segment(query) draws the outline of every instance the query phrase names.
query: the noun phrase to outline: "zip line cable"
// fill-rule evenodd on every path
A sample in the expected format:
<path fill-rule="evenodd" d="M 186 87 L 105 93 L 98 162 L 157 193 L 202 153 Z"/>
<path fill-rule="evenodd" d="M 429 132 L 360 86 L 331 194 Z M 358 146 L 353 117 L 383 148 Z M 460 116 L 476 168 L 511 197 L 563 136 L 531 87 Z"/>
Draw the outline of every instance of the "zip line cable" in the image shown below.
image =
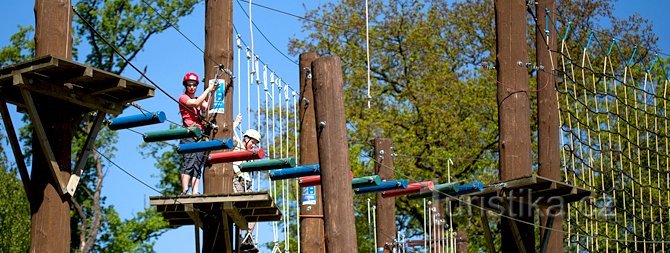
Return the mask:
<path fill-rule="evenodd" d="M 251 13 L 247 13 L 242 6 L 239 0 L 237 1 L 236 1 L 238 5 L 244 14 L 249 18 L 250 22 L 250 30 L 252 30 L 251 27 L 253 25 L 267 42 L 278 52 L 288 60 L 295 64 L 295 65 L 299 65 L 297 61 L 294 60 L 289 57 L 275 46 L 267 37 L 257 25 L 252 21 L 251 17 Z M 248 1 L 250 10 L 252 5 L 251 1 Z M 251 37 L 252 43 L 252 49 L 253 47 L 253 37 Z"/>
<path fill-rule="evenodd" d="M 178 104 L 182 106 L 192 113 L 196 115 L 204 121 L 211 125 L 214 124 L 203 117 L 204 116 L 199 115 L 193 110 L 173 97 L 166 91 L 158 85 L 130 61 L 115 47 L 109 42 L 86 20 L 83 17 L 72 5 L 71 8 L 73 11 L 89 28 L 97 36 L 106 44 L 118 55 L 129 65 L 135 70 L 144 78 L 153 85 L 160 91 L 166 95 L 169 98 Z"/>

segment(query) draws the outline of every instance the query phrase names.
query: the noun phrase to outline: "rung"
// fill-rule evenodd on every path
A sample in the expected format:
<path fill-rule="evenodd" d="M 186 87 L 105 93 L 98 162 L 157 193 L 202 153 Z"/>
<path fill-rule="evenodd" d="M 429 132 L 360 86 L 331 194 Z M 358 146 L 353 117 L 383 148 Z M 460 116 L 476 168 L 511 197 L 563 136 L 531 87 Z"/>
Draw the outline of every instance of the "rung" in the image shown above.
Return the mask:
<path fill-rule="evenodd" d="M 406 189 L 399 189 L 386 191 L 382 192 L 382 197 L 386 198 L 391 197 L 400 196 L 425 192 L 429 192 L 433 191 L 434 187 L 434 183 L 431 181 L 426 181 L 422 182 L 418 182 L 414 183 L 408 185 Z"/>
<path fill-rule="evenodd" d="M 279 180 L 295 178 L 306 176 L 320 175 L 320 168 L 319 164 L 314 164 L 312 165 L 301 166 L 293 168 L 288 168 L 269 171 L 269 175 L 272 180 Z"/>
<path fill-rule="evenodd" d="M 166 115 L 162 110 L 157 112 L 147 113 L 127 116 L 117 117 L 111 120 L 108 126 L 109 130 L 116 130 L 148 125 L 162 123 L 166 120 Z"/>
<path fill-rule="evenodd" d="M 211 164 L 224 163 L 240 161 L 244 161 L 260 159 L 264 158 L 264 153 L 263 149 L 258 148 L 250 151 L 244 150 L 231 151 L 223 152 L 213 153 L 209 155 L 208 159 Z"/>
<path fill-rule="evenodd" d="M 420 199 L 424 198 L 433 197 L 433 195 L 436 195 L 436 197 L 446 197 L 446 195 L 452 195 L 456 193 L 460 184 L 456 182 L 452 183 L 447 183 L 435 185 L 433 191 L 431 191 L 415 194 L 408 195 L 408 199 Z"/>
<path fill-rule="evenodd" d="M 177 150 L 177 153 L 180 154 L 200 152 L 218 150 L 229 149 L 233 147 L 233 141 L 228 138 L 224 138 L 226 139 L 218 140 L 205 141 L 199 142 L 195 142 L 180 144 Z"/>
<path fill-rule="evenodd" d="M 165 130 L 154 131 L 145 133 L 143 137 L 145 142 L 155 142 L 160 141 L 173 140 L 185 138 L 200 138 L 202 134 L 201 130 L 197 127 L 190 127 L 188 128 L 180 128 Z"/>
<path fill-rule="evenodd" d="M 373 186 L 377 186 L 381 183 L 381 179 L 378 175 L 375 175 L 371 176 L 367 176 L 355 178 L 352 179 L 352 188 L 356 189 L 357 188 Z"/>
<path fill-rule="evenodd" d="M 356 194 L 363 194 L 368 193 L 379 192 L 396 189 L 403 189 L 407 187 L 407 181 L 403 179 L 404 180 L 398 180 L 384 181 L 379 184 L 380 185 L 375 186 L 363 187 L 355 189 L 354 190 Z"/>
<path fill-rule="evenodd" d="M 265 171 L 286 168 L 290 168 L 295 167 L 295 158 L 283 158 L 281 159 L 274 159 L 260 160 L 248 162 L 241 163 L 239 166 L 240 170 L 244 172 Z"/>

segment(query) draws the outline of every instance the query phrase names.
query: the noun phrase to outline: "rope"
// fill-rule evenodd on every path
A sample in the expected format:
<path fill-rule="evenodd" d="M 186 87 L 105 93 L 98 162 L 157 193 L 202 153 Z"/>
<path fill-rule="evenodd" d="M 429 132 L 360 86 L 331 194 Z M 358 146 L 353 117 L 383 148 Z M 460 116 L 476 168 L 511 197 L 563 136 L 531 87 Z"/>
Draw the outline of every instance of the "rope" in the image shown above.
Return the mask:
<path fill-rule="evenodd" d="M 365 0 L 365 10 L 366 32 L 366 42 L 367 72 L 367 107 L 371 109 L 371 100 L 372 98 L 371 93 L 370 64 L 370 60 L 369 39 L 369 25 L 368 4 L 368 0 Z"/>

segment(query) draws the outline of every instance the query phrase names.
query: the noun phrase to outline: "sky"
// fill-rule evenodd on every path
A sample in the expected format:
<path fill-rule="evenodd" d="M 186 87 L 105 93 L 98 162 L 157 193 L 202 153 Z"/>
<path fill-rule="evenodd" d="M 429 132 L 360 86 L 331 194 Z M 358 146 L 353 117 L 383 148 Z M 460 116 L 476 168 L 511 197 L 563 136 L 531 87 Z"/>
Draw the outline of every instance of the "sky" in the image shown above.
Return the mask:
<path fill-rule="evenodd" d="M 202 76 L 204 72 L 202 52 L 191 44 L 174 29 L 169 29 L 152 37 L 133 63 L 141 68 L 148 65 L 147 76 L 174 97 L 182 93 L 181 79 L 186 72 L 195 72 Z M 259 33 L 263 32 L 282 53 L 288 55 L 288 38 L 306 36 L 301 30 L 301 21 L 294 17 L 257 7 L 252 7 L 252 17 L 261 32 L 254 28 L 254 51 L 264 63 L 293 88 L 297 90 L 298 76 L 298 66 L 278 52 Z M 107 204 L 113 205 L 123 218 L 131 218 L 134 213 L 141 211 L 148 205 L 148 198 L 158 194 L 130 177 L 117 168 L 110 166 L 105 177 L 103 195 L 107 197 Z M 113 161 L 144 182 L 155 187 L 159 180 L 155 176 L 160 172 L 154 166 L 154 160 L 140 156 L 138 147 L 142 142 L 141 136 L 123 129 L 119 134 L 118 150 Z M 660 37 L 659 47 L 664 54 L 670 54 L 670 27 L 664 18 L 670 8 L 670 0 L 620 0 L 615 6 L 615 15 L 622 17 L 637 13 L 653 22 L 655 33 Z M 0 47 L 10 44 L 8 38 L 18 30 L 17 25 L 34 25 L 33 1 L 2 0 L 6 9 L 12 9 L 11 14 L 5 15 L 0 23 Z M 155 246 L 156 252 L 191 252 L 195 249 L 193 226 L 185 226 L 177 229 L 170 230 L 157 239 Z M 180 20 L 178 28 L 200 48 L 204 48 L 204 3 L 198 4 L 192 14 Z M 253 2 L 298 15 L 304 15 L 306 9 L 311 9 L 329 1 L 321 0 L 296 0 L 286 1 L 254 0 Z M 170 121 L 180 122 L 177 106 L 164 94 L 157 90 L 154 98 L 147 99 L 137 102 L 145 109 L 152 111 L 164 110 Z M 234 24 L 241 35 L 242 40 L 250 45 L 249 21 L 238 4 L 233 0 Z M 262 225 L 259 236 L 262 241 L 272 240 L 269 225 Z M 246 79 L 240 79 L 242 86 L 241 108 L 247 108 L 246 99 Z M 132 79 L 138 79 L 140 75 L 129 67 L 122 75 Z M 253 87 L 249 93 L 250 107 L 256 108 L 256 92 Z M 21 116 L 11 106 L 12 119 L 19 128 Z M 164 129 L 166 125 L 137 128 L 141 132 Z M 243 49 L 240 69 L 243 74 L 246 70 L 246 60 Z M 122 115 L 136 114 L 140 112 L 130 107 Z M 247 126 L 249 117 L 245 116 L 242 125 Z M 248 13 L 247 3 L 239 2 Z M 297 61 L 297 56 L 289 56 L 293 61 Z M 237 76 L 237 65 L 234 71 Z"/>

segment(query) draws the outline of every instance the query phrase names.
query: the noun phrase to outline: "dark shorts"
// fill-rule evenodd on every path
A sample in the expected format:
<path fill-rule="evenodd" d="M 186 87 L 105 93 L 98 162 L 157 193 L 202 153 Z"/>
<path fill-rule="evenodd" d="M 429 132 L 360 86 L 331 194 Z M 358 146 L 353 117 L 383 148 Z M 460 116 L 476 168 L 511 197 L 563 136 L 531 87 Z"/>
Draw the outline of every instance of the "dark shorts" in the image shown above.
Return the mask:
<path fill-rule="evenodd" d="M 202 169 L 204 165 L 205 161 L 205 152 L 198 152 L 196 153 L 188 153 L 183 155 L 182 164 L 181 174 L 192 176 L 190 177 L 200 178 L 202 173 Z M 195 140 L 191 138 L 181 139 L 180 144 L 195 142 Z"/>

